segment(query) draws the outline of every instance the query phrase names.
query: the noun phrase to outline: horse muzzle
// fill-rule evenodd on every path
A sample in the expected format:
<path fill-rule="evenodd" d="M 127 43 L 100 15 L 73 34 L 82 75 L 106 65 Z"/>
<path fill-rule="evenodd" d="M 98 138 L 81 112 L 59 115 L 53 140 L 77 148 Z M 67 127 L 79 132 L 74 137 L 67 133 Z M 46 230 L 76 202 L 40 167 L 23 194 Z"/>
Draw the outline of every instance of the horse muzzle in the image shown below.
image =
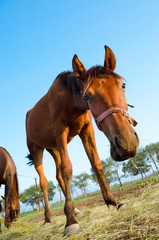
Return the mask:
<path fill-rule="evenodd" d="M 116 161 L 123 161 L 130 158 L 134 157 L 137 153 L 139 144 L 139 140 L 137 135 L 135 131 L 134 130 L 134 134 L 133 134 L 128 138 L 130 139 L 125 138 L 121 135 L 117 137 L 114 138 L 114 141 L 111 141 L 111 150 L 110 150 L 112 158 Z"/>
<path fill-rule="evenodd" d="M 132 125 L 136 127 L 137 123 L 130 115 L 126 110 L 120 107 L 116 108 L 112 108 L 108 109 L 97 117 L 98 118 L 94 118 L 99 129 L 105 133 L 105 134 L 108 138 L 111 144 L 111 154 L 112 158 L 116 161 L 122 161 L 135 156 L 137 154 L 139 143 L 139 139 L 137 134 L 135 131 L 131 126 Z M 118 113 L 122 114 L 125 118 L 127 122 L 128 123 L 125 122 L 122 129 L 121 124 L 118 125 L 121 126 L 116 129 L 120 130 L 118 129 L 122 130 L 117 133 L 116 133 L 115 129 L 112 134 L 107 134 L 107 132 L 105 132 L 104 125 L 102 128 L 102 121 L 103 121 L 114 113 L 116 114 Z"/>

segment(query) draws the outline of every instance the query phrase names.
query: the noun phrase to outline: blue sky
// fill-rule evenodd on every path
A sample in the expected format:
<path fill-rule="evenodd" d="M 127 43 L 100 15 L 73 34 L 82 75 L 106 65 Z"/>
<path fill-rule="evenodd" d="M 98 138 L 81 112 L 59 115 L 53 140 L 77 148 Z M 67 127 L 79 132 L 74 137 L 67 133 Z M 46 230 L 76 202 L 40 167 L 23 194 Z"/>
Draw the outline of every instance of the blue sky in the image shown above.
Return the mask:
<path fill-rule="evenodd" d="M 159 9 L 159 0 L 129 0 L 104 0 L 58 1 L 26 0 L 22 1 L 18 0 L 0 0 L 0 107 L 1 111 L 0 118 L 0 145 L 6 148 L 10 153 L 16 163 L 18 174 L 33 177 L 30 178 L 19 176 L 20 192 L 34 183 L 34 179 L 37 175 L 34 169 L 27 166 L 25 157 L 28 153 L 26 144 L 25 123 L 25 117 L 26 113 L 48 90 L 57 75 L 63 71 L 72 70 L 72 57 L 76 53 L 87 69 L 97 64 L 102 66 L 104 62 L 104 45 L 108 45 L 114 51 L 117 62 L 116 72 L 122 76 L 127 80 L 126 93 L 128 103 L 134 105 L 136 109 L 130 109 L 130 113 L 139 123 L 136 128 L 140 139 L 141 146 L 154 142 L 159 141 L 159 111 L 158 107 L 159 99 L 159 77 L 158 73 L 159 67 L 159 19 L 158 15 Z M 90 165 L 78 136 L 68 145 L 69 156 L 72 162 L 75 175 L 85 172 L 89 173 Z M 109 155 L 109 143 L 106 137 L 95 127 L 96 139 L 98 151 L 101 159 L 106 159 Z M 44 153 L 44 168 L 47 178 L 55 183 L 55 169 L 54 162 L 48 153 Z"/>

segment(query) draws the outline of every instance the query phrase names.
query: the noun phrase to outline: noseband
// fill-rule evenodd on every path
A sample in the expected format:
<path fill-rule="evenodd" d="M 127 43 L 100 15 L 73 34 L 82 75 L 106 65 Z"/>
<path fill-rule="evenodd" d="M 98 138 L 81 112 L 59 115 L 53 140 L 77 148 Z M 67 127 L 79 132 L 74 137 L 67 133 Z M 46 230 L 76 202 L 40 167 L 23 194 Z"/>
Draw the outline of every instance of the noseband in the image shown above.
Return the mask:
<path fill-rule="evenodd" d="M 101 128 L 100 124 L 103 120 L 109 116 L 114 113 L 121 113 L 128 121 L 128 122 L 134 126 L 138 125 L 137 124 L 137 123 L 130 115 L 126 110 L 120 107 L 116 108 L 111 108 L 105 111 L 96 118 L 94 117 L 96 123 L 99 129 L 101 130 Z M 130 105 L 129 105 L 129 106 L 133 107 Z"/>

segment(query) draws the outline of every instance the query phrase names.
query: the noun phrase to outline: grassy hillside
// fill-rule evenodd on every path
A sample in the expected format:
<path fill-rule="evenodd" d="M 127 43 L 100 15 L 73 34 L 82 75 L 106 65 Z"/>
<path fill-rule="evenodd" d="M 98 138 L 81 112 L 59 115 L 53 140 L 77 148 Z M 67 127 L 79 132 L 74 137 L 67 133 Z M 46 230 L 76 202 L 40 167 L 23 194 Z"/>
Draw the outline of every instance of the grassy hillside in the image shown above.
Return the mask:
<path fill-rule="evenodd" d="M 31 239 L 40 240 L 60 240 L 64 239 L 75 240 L 97 240 L 101 239 L 108 240 L 119 240 L 134 239 L 141 240 L 145 239 L 150 240 L 159 239 L 159 182 L 154 179 L 154 181 L 148 180 L 146 184 L 142 181 L 138 181 L 137 185 L 138 188 L 132 186 L 120 191 L 120 197 L 125 205 L 124 207 L 117 211 L 114 207 L 107 208 L 107 206 L 102 204 L 98 205 L 99 196 L 93 197 L 92 200 L 88 198 L 89 203 L 80 207 L 81 214 L 76 217 L 81 229 L 80 234 L 69 236 L 70 237 L 64 236 L 65 217 L 63 214 L 58 216 L 52 216 L 52 224 L 43 225 L 44 218 L 42 213 L 33 212 L 22 214 L 19 220 L 13 224 L 10 229 L 3 229 L 3 233 L 0 236 L 0 240 L 9 240 L 13 239 L 20 240 L 27 240 Z M 90 201 L 95 204 L 97 199 L 97 206 L 91 205 Z"/>

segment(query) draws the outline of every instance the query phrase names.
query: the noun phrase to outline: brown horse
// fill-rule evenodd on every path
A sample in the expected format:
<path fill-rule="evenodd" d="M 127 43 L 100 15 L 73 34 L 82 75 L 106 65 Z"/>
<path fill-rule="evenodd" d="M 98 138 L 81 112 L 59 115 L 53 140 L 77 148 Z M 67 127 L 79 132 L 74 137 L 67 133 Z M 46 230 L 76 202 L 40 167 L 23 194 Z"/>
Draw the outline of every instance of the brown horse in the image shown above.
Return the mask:
<path fill-rule="evenodd" d="M 19 200 L 20 196 L 19 195 L 18 180 L 17 176 L 16 167 L 11 156 L 10 155 L 7 151 L 7 150 L 1 147 L 0 148 L 0 188 L 3 183 L 5 186 L 5 197 L 1 197 L 5 200 L 5 226 L 8 227 L 10 226 L 10 222 L 17 219 L 19 215 L 20 211 L 20 207 Z"/>
<path fill-rule="evenodd" d="M 1 227 L 1 221 L 3 218 L 1 214 L 0 215 L 0 234 L 2 232 Z M 2 211 L 2 206 L 0 201 L 0 214 Z"/>
<path fill-rule="evenodd" d="M 50 212 L 48 200 L 48 188 L 46 178 L 44 174 L 42 160 L 44 148 L 51 154 L 55 161 L 56 167 L 56 177 L 66 198 L 64 210 L 67 219 L 66 224 L 66 233 L 72 231 L 76 232 L 80 229 L 74 216 L 74 206 L 71 198 L 70 183 L 72 175 L 72 165 L 69 158 L 67 150 L 67 144 L 78 134 L 81 139 L 93 169 L 96 174 L 106 205 L 115 205 L 118 209 L 122 204 L 116 201 L 114 197 L 111 193 L 105 179 L 101 162 L 97 152 L 92 121 L 93 114 L 98 126 L 108 138 L 111 144 L 111 154 L 115 161 L 121 161 L 136 155 L 139 143 L 138 136 L 130 124 L 137 124 L 130 116 L 127 111 L 128 108 L 125 95 L 125 84 L 120 76 L 113 72 L 115 68 L 116 62 L 115 57 L 111 49 L 105 46 L 105 56 L 104 67 L 97 66 L 92 68 L 87 71 L 76 55 L 74 57 L 72 62 L 74 73 L 70 72 L 64 72 L 57 76 L 47 94 L 41 98 L 39 102 L 27 113 L 26 120 L 27 145 L 30 152 L 28 156 L 30 163 L 33 163 L 40 177 L 40 183 L 44 194 L 45 204 L 45 222 L 50 222 Z"/>

